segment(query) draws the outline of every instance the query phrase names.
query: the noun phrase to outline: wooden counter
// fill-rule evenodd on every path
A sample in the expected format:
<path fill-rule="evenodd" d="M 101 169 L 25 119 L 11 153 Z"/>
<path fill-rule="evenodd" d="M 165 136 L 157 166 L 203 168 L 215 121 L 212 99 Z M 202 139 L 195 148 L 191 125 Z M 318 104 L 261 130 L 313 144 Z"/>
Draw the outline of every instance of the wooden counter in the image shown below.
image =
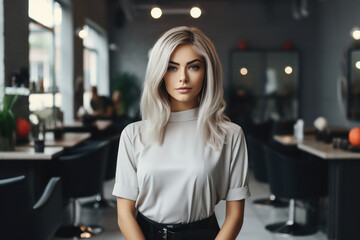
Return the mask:
<path fill-rule="evenodd" d="M 91 134 L 89 133 L 64 133 L 62 138 L 60 139 L 54 139 L 54 134 L 51 132 L 47 132 L 45 136 L 45 147 L 61 147 L 68 148 L 73 147 L 90 138 Z M 29 144 L 23 146 L 33 146 L 35 142 L 30 142 Z"/>
<path fill-rule="evenodd" d="M 283 145 L 289 146 L 293 146 L 297 145 L 298 142 L 296 138 L 292 135 L 275 135 L 274 138 L 277 142 L 282 144 Z"/>
<path fill-rule="evenodd" d="M 62 153 L 64 149 L 63 147 L 45 147 L 44 149 L 44 153 L 35 153 L 34 148 L 35 147 L 29 146 L 17 146 L 16 148 L 15 146 L 15 151 L 4 152 L 0 152 L 0 160 L 51 160 L 53 159 Z"/>
<path fill-rule="evenodd" d="M 304 151 L 319 157 L 326 160 L 338 160 L 345 159 L 349 160 L 351 159 L 356 160 L 360 160 L 360 153 L 356 152 L 347 151 L 340 149 L 334 149 L 332 144 L 330 142 L 329 144 L 315 140 L 315 138 L 310 138 L 312 139 L 304 139 L 304 141 L 297 144 L 298 148 Z"/>
<path fill-rule="evenodd" d="M 112 121 L 110 120 L 96 120 L 93 126 L 96 127 L 97 130 L 102 131 L 107 129 L 112 123 Z M 77 121 L 67 124 L 66 123 L 64 127 L 69 128 L 82 128 L 80 127 L 89 128 L 85 126 L 84 126 L 82 122 L 81 121 Z"/>
<path fill-rule="evenodd" d="M 325 143 L 322 141 L 317 141 L 314 136 L 305 135 L 303 141 L 297 141 L 295 137 L 291 135 L 275 135 L 273 139 L 284 145 L 293 146 L 297 145 L 298 148 L 304 151 L 326 160 L 350 159 L 359 160 L 360 158 L 360 153 L 356 152 L 347 151 L 340 149 L 334 149 L 332 143 Z"/>
<path fill-rule="evenodd" d="M 79 144 L 89 138 L 90 138 L 91 134 L 89 133 L 64 133 L 62 138 L 60 139 L 54 139 L 54 135 L 50 133 L 47 133 L 45 139 L 45 146 L 58 146 L 67 148 L 69 147 L 73 147 Z"/>

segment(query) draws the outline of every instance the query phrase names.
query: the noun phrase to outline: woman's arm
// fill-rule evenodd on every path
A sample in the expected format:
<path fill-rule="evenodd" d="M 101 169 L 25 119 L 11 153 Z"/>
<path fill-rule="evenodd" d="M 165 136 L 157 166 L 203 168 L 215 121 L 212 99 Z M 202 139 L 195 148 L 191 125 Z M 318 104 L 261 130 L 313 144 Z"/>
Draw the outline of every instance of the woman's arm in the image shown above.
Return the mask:
<path fill-rule="evenodd" d="M 135 201 L 117 197 L 117 201 L 118 223 L 118 225 L 120 229 L 126 240 L 145 240 L 145 238 L 135 218 Z"/>
<path fill-rule="evenodd" d="M 219 234 L 217 235 L 216 240 L 235 240 L 241 229 L 243 222 L 244 210 L 245 200 L 241 200 L 239 201 L 227 201 L 226 204 L 226 214 L 225 221 L 223 225 L 220 230 Z"/>

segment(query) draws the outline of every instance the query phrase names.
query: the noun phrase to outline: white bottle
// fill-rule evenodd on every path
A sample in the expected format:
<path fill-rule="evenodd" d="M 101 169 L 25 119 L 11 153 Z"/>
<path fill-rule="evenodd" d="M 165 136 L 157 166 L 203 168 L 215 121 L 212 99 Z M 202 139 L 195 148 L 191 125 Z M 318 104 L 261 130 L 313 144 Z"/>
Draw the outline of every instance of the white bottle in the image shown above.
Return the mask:
<path fill-rule="evenodd" d="M 302 119 L 298 119 L 295 125 L 294 126 L 294 135 L 297 141 L 302 141 L 304 137 L 304 121 Z"/>

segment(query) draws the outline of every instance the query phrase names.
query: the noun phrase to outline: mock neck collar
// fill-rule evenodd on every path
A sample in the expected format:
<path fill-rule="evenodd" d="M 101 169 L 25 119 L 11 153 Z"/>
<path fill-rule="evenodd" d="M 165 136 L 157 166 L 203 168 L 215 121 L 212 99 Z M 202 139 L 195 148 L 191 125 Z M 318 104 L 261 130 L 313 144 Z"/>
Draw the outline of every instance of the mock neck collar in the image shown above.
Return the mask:
<path fill-rule="evenodd" d="M 183 111 L 177 112 L 171 112 L 169 120 L 169 122 L 181 122 L 186 121 L 197 120 L 198 116 L 199 108 L 197 108 L 199 107 Z"/>

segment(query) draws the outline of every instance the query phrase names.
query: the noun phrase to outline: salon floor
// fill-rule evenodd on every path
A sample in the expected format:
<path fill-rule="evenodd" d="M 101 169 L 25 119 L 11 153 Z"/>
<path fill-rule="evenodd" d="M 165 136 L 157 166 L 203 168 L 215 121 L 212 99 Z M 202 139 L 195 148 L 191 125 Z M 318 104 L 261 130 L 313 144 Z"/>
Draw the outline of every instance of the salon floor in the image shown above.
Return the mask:
<path fill-rule="evenodd" d="M 295 237 L 278 234 L 274 234 L 267 231 L 264 226 L 268 224 L 287 220 L 288 210 L 287 208 L 276 208 L 252 204 L 252 200 L 269 196 L 269 188 L 267 184 L 259 183 L 250 174 L 250 186 L 252 195 L 251 198 L 246 200 L 246 204 L 244 222 L 241 232 L 238 236 L 237 240 L 241 239 L 248 240 L 326 240 L 327 238 L 325 234 L 319 231 L 316 234 L 304 237 Z M 120 240 L 124 239 L 117 226 L 116 213 L 116 208 L 101 210 L 93 210 L 82 208 L 81 211 L 81 219 L 84 224 L 97 224 L 104 227 L 104 232 L 101 234 L 92 238 L 95 240 Z M 220 227 L 223 223 L 225 218 L 225 202 L 221 201 L 216 208 L 216 214 Z M 106 197 L 116 199 L 111 194 L 113 182 L 107 182 L 105 185 L 105 193 Z M 296 214 L 300 222 L 304 220 L 305 216 L 303 209 L 298 206 Z M 54 237 L 52 240 L 65 240 L 62 238 Z M 90 199 L 82 199 L 82 203 L 87 201 Z"/>

